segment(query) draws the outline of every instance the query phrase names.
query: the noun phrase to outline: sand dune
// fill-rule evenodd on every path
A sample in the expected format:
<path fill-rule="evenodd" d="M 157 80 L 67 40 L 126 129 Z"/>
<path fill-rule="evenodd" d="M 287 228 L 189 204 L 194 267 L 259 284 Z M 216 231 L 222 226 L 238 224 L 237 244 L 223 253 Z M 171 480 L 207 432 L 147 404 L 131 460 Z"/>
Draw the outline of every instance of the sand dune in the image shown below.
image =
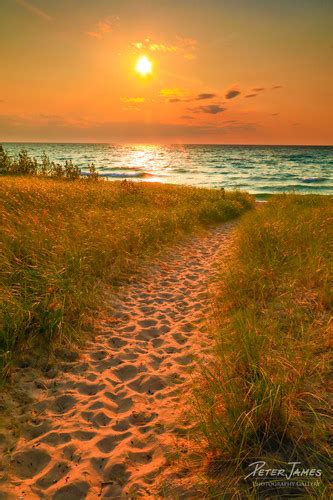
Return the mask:
<path fill-rule="evenodd" d="M 153 263 L 141 277 L 122 289 L 110 301 L 109 316 L 99 320 L 95 340 L 87 343 L 80 356 L 70 350 L 62 349 L 57 353 L 62 360 L 59 370 L 51 368 L 37 382 L 33 372 L 23 368 L 16 373 L 17 383 L 33 395 L 31 414 L 8 464 L 7 498 L 45 498 L 69 500 L 74 499 L 125 498 L 132 494 L 142 498 L 160 498 L 161 478 L 167 467 L 167 456 L 177 444 L 178 435 L 186 433 L 187 424 L 181 417 L 191 380 L 190 374 L 195 358 L 203 356 L 211 341 L 206 332 L 205 319 L 209 310 L 208 284 L 214 275 L 214 261 L 217 253 L 228 247 L 233 225 L 229 223 L 210 231 L 206 235 L 189 239 L 185 244 L 178 245 L 162 259 Z"/>

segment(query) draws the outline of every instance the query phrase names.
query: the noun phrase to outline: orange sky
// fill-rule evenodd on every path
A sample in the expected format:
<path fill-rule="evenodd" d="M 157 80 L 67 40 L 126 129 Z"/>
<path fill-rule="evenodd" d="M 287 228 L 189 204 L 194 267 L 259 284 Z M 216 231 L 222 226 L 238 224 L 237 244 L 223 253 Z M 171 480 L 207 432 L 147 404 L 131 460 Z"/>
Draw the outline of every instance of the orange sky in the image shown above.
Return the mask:
<path fill-rule="evenodd" d="M 332 36 L 333 3 L 322 0 L 156 0 L 2 0 L 0 28 L 1 48 L 0 141 L 197 143 L 284 144 L 332 144 L 333 75 L 332 66 L 333 43 Z M 154 72 L 149 78 L 141 78 L 134 69 L 138 57 L 145 54 L 154 62 Z"/>

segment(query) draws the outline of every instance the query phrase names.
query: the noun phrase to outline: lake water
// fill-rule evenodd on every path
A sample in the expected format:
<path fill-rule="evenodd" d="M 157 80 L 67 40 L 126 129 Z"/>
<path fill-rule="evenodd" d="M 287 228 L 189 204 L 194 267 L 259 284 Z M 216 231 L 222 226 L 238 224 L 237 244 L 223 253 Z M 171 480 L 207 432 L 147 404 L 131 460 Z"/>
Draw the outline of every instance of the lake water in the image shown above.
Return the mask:
<path fill-rule="evenodd" d="M 9 143 L 3 145 L 9 154 L 16 155 L 23 146 L 32 156 L 40 157 L 44 151 L 53 161 L 62 162 L 69 158 L 85 172 L 88 164 L 93 161 L 100 174 L 111 180 L 122 179 L 140 180 L 218 188 L 237 188 L 257 194 L 290 191 L 308 193 L 333 194 L 333 147 L 305 146 L 243 146 L 221 145 L 133 145 L 91 144 Z"/>

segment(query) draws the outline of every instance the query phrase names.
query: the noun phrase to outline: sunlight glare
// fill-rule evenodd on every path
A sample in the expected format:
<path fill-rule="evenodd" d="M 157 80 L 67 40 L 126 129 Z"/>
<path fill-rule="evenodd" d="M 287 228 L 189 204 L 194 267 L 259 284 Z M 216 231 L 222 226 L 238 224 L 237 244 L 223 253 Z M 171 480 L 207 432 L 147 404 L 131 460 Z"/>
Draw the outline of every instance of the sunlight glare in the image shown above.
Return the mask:
<path fill-rule="evenodd" d="M 138 60 L 135 67 L 136 71 L 142 76 L 144 77 L 147 76 L 152 73 L 152 63 L 148 58 L 147 56 L 141 56 Z"/>

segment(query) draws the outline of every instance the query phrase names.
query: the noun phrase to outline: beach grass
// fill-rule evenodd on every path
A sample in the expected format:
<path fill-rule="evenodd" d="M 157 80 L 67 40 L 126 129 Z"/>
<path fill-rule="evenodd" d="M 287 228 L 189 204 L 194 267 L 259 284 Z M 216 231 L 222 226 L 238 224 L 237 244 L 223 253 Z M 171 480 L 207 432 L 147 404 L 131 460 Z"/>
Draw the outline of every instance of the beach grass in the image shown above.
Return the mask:
<path fill-rule="evenodd" d="M 326 485 L 329 479 L 329 418 L 332 401 L 329 395 L 329 365 L 332 336 L 332 293 L 333 197 L 291 194 L 274 196 L 257 210 L 245 215 L 238 226 L 233 256 L 222 265 L 215 307 L 216 347 L 211 364 L 203 368 L 203 375 L 196 389 L 195 408 L 198 426 L 208 445 L 206 458 L 208 475 L 213 478 L 211 495 L 249 495 L 254 498 L 271 494 L 280 495 L 313 495 L 318 498 L 327 496 Z M 302 477 L 307 486 L 282 488 L 252 487 L 252 479 L 243 480 L 253 470 L 248 465 L 258 460 L 266 461 L 266 468 L 291 469 L 287 462 L 299 462 L 299 469 L 321 469 L 322 477 L 312 477 L 309 485 L 308 476 Z"/>
<path fill-rule="evenodd" d="M 0 340 L 2 372 L 9 376 L 13 360 L 27 352 L 32 353 L 37 360 L 41 353 L 50 351 L 57 345 L 75 342 L 82 338 L 82 332 L 93 316 L 96 309 L 101 303 L 102 291 L 105 285 L 116 286 L 135 273 L 142 263 L 164 246 L 177 241 L 184 236 L 207 225 L 222 222 L 236 217 L 254 205 L 254 198 L 244 193 L 147 183 L 92 181 L 86 179 L 66 180 L 18 175 L 14 176 L 0 176 Z"/>

